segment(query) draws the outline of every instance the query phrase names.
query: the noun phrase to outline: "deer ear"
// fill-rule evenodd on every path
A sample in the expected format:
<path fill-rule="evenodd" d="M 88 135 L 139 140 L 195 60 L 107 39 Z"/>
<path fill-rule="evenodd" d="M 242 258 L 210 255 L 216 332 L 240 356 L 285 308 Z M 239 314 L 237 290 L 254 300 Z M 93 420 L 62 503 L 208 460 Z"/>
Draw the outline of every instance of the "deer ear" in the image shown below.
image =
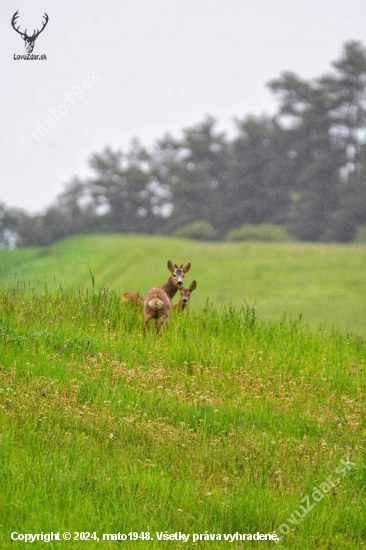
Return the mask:
<path fill-rule="evenodd" d="M 168 269 L 173 273 L 174 271 L 174 267 L 173 263 L 169 260 L 167 264 Z"/>
<path fill-rule="evenodd" d="M 190 284 L 189 289 L 191 292 L 196 289 L 196 282 L 195 280 Z"/>
<path fill-rule="evenodd" d="M 186 273 L 190 270 L 191 266 L 191 263 L 189 263 L 183 268 L 183 272 Z"/>

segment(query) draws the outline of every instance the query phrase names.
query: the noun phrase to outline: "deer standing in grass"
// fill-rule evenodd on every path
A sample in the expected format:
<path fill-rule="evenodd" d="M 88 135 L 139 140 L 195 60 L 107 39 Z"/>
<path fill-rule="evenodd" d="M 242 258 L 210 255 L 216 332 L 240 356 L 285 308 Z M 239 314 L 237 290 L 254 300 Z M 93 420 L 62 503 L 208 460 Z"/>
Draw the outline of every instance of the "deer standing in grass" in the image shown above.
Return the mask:
<path fill-rule="evenodd" d="M 196 289 L 196 281 L 193 281 L 188 288 L 179 288 L 180 298 L 176 304 L 172 305 L 172 310 L 179 313 L 183 311 L 188 304 L 190 299 L 191 292 Z M 126 303 L 129 302 L 136 307 L 143 307 L 145 298 L 146 297 L 136 292 L 127 292 L 122 295 L 122 302 Z"/>
<path fill-rule="evenodd" d="M 143 296 L 137 292 L 127 292 L 122 295 L 121 301 L 125 303 L 129 302 L 133 305 L 135 306 L 139 306 L 139 305 L 143 306 L 145 298 L 145 296 Z"/>
<path fill-rule="evenodd" d="M 168 268 L 172 274 L 166 284 L 161 287 L 167 294 L 171 301 L 173 297 L 174 297 L 178 290 L 178 288 L 183 288 L 183 284 L 184 274 L 190 270 L 191 264 L 187 264 L 184 269 L 182 264 L 179 269 L 176 263 L 174 267 L 172 263 L 169 259 L 168 264 Z M 145 297 L 137 292 L 126 292 L 121 296 L 121 301 L 125 303 L 130 302 L 134 305 L 139 305 L 144 303 Z"/>
<path fill-rule="evenodd" d="M 145 332 L 150 320 L 155 319 L 156 328 L 158 333 L 160 332 L 164 323 L 168 326 L 169 317 L 171 310 L 171 301 L 177 292 L 179 288 L 183 288 L 183 282 L 185 274 L 190 270 L 191 264 L 189 263 L 183 268 L 183 264 L 178 268 L 177 264 L 173 265 L 173 263 L 169 260 L 167 265 L 169 270 L 172 272 L 166 284 L 159 287 L 153 287 L 146 296 L 144 302 Z"/>
<path fill-rule="evenodd" d="M 180 298 L 177 304 L 176 304 L 172 306 L 172 310 L 179 313 L 183 311 L 188 304 L 189 302 L 191 293 L 196 289 L 196 281 L 193 281 L 189 287 L 187 288 L 180 288 L 179 293 L 180 291 Z"/>

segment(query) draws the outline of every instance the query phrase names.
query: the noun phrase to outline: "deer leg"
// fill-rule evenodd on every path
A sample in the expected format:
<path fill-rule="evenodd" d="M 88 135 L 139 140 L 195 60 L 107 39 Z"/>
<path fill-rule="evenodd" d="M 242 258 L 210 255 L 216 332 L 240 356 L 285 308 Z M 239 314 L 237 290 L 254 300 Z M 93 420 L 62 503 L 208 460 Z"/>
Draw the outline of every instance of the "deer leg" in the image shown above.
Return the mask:
<path fill-rule="evenodd" d="M 153 314 L 151 313 L 147 313 L 145 316 L 145 325 L 143 330 L 144 334 L 145 336 L 146 334 L 147 327 L 152 318 Z"/>
<path fill-rule="evenodd" d="M 162 329 L 162 327 L 164 323 L 164 319 L 165 319 L 164 315 L 160 315 L 156 323 L 157 327 L 157 333 L 160 333 Z"/>

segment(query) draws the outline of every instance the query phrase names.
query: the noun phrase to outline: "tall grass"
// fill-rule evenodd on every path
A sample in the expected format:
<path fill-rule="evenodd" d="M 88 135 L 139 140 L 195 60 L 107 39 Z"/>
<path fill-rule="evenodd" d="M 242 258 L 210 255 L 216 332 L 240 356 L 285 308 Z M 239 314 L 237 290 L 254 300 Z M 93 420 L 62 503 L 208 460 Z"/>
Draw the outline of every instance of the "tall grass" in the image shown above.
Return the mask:
<path fill-rule="evenodd" d="M 72 532 L 97 532 L 101 542 L 94 541 L 47 543 L 49 548 L 110 547 L 117 543 L 101 541 L 101 533 L 151 532 L 155 540 L 122 543 L 128 548 L 181 547 L 182 543 L 158 543 L 154 531 L 194 533 L 273 533 L 294 512 L 302 497 L 332 474 L 342 458 L 357 465 L 284 539 L 283 548 L 305 549 L 320 548 L 345 549 L 365 547 L 366 530 L 365 515 L 366 464 L 365 459 L 365 340 L 338 332 L 312 331 L 300 320 L 266 323 L 257 319 L 253 308 L 215 307 L 207 306 L 172 315 L 170 330 L 157 337 L 152 329 L 143 337 L 143 317 L 140 309 L 120 305 L 120 295 L 106 289 L 47 291 L 37 294 L 20 282 L 16 287 L 0 289 L 0 420 L 1 424 L 0 463 L 2 486 L 0 502 L 1 548 L 13 547 L 9 533 Z M 268 546 L 274 542 L 238 543 L 237 548 Z M 200 548 L 220 548 L 231 543 L 201 542 Z M 32 547 L 41 548 L 46 543 L 34 542 Z"/>
<path fill-rule="evenodd" d="M 87 287 L 92 290 L 91 270 L 97 287 L 107 286 L 121 293 L 128 291 L 138 291 L 144 296 L 152 286 L 163 284 L 169 275 L 166 265 L 169 258 L 178 264 L 192 262 L 192 268 L 185 279 L 188 284 L 194 279 L 199 283 L 192 299 L 192 308 L 205 305 L 207 298 L 217 306 L 231 303 L 240 308 L 244 302 L 257 305 L 259 317 L 271 321 L 280 320 L 284 312 L 296 319 L 302 314 L 305 322 L 315 329 L 321 324 L 329 328 L 336 326 L 366 336 L 366 248 L 364 244 L 275 243 L 253 242 L 204 242 L 166 237 L 122 234 L 110 235 L 77 236 L 57 243 L 50 247 L 36 249 L 0 250 L 0 280 L 5 284 L 22 279 L 42 293 L 46 283 L 49 289 L 56 290 L 60 284 L 74 287 Z"/>

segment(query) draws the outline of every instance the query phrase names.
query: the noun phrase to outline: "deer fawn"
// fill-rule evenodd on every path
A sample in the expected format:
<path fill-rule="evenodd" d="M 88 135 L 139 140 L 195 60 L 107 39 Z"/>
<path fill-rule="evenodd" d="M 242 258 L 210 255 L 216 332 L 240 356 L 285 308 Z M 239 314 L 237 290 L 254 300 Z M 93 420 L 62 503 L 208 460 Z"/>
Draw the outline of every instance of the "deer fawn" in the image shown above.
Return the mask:
<path fill-rule="evenodd" d="M 164 323 L 168 326 L 169 317 L 171 310 L 171 301 L 180 287 L 183 288 L 183 281 L 185 273 L 189 271 L 191 265 L 189 262 L 184 268 L 182 263 L 179 269 L 176 263 L 174 266 L 173 264 L 169 259 L 167 266 L 172 274 L 169 278 L 166 284 L 159 287 L 154 287 L 150 290 L 145 298 L 144 303 L 145 331 L 151 319 L 155 319 L 157 332 L 160 332 Z"/>
<path fill-rule="evenodd" d="M 180 298 L 177 304 L 173 305 L 172 307 L 173 311 L 178 312 L 182 312 L 188 304 L 189 302 L 191 293 L 196 289 L 196 281 L 193 281 L 189 287 L 185 289 L 183 288 L 180 289 Z"/>

